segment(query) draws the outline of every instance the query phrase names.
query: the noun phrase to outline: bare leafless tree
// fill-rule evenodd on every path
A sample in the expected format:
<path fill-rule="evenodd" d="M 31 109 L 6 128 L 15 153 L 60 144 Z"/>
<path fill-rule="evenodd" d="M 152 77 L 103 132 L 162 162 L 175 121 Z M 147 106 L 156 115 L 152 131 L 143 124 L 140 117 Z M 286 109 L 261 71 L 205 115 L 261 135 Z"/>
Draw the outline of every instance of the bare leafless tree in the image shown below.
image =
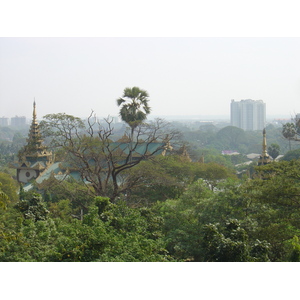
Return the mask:
<path fill-rule="evenodd" d="M 39 124 L 44 137 L 50 139 L 52 147 L 58 148 L 64 152 L 64 165 L 70 172 L 75 171 L 79 173 L 82 180 L 93 187 L 96 195 L 109 197 L 112 202 L 122 193 L 126 190 L 126 180 L 122 180 L 122 175 L 127 170 L 137 165 L 142 161 L 150 158 L 158 154 L 163 155 L 170 149 L 170 145 L 174 140 L 178 138 L 179 134 L 176 130 L 172 129 L 170 124 L 161 119 L 157 119 L 148 123 L 140 123 L 135 129 L 134 140 L 114 141 L 114 130 L 111 118 L 104 119 L 105 123 L 100 123 L 92 111 L 86 122 L 84 122 L 79 118 L 65 114 L 51 114 L 44 116 L 44 120 Z M 129 135 L 131 128 L 128 128 Z"/>

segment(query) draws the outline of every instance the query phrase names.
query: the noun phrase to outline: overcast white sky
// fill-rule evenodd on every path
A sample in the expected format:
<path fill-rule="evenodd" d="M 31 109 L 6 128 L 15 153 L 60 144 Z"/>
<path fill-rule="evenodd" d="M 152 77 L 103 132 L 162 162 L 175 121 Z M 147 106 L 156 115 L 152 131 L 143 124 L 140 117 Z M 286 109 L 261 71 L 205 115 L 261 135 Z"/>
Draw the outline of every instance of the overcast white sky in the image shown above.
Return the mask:
<path fill-rule="evenodd" d="M 36 99 L 39 116 L 49 113 L 64 112 L 82 117 L 87 116 L 92 109 L 100 116 L 117 115 L 119 109 L 116 104 L 116 99 L 121 96 L 124 88 L 137 86 L 148 91 L 153 115 L 225 115 L 229 117 L 231 99 L 239 100 L 244 99 L 263 100 L 267 105 L 267 114 L 289 115 L 294 112 L 300 112 L 300 38 L 0 38 L 0 115 L 10 117 L 16 115 L 31 116 L 33 99 Z"/>
<path fill-rule="evenodd" d="M 177 29 L 178 36 L 183 36 L 183 24 L 194 25 L 186 37 L 177 37 L 172 30 L 168 37 L 154 37 L 169 34 L 162 26 L 151 35 L 149 30 L 136 31 L 141 25 L 141 13 L 134 15 L 135 32 L 124 37 L 117 37 L 124 35 L 123 28 L 132 29 L 131 14 L 127 15 L 126 23 L 119 20 L 124 15 L 122 10 L 115 10 L 113 19 L 107 19 L 102 9 L 101 19 L 98 11 L 88 10 L 91 16 L 83 15 L 83 23 L 74 23 L 78 33 L 82 36 L 81 26 L 96 17 L 107 23 L 105 29 L 113 28 L 112 37 L 78 37 L 61 28 L 72 28 L 60 10 L 55 19 L 51 14 L 55 12 L 54 8 L 49 6 L 45 18 L 50 21 L 55 30 L 49 35 L 49 27 L 42 27 L 42 16 L 34 12 L 30 15 L 21 13 L 26 7 L 21 1 L 17 16 L 22 19 L 12 34 L 5 34 L 0 37 L 0 116 L 11 117 L 17 115 L 31 118 L 33 99 L 37 104 L 38 119 L 49 113 L 63 112 L 81 117 L 87 117 L 92 109 L 101 117 L 118 115 L 119 109 L 116 104 L 116 99 L 121 96 L 125 87 L 137 86 L 148 91 L 150 95 L 150 104 L 153 116 L 168 116 L 173 115 L 194 116 L 220 115 L 230 117 L 230 99 L 240 100 L 244 99 L 263 100 L 267 106 L 267 116 L 273 115 L 290 116 L 300 111 L 300 37 L 275 37 L 274 31 L 270 37 L 250 37 L 249 27 L 244 27 L 240 34 L 224 34 L 232 37 L 217 37 L 218 30 L 228 24 L 236 30 L 246 24 L 252 28 L 258 24 L 278 25 L 277 32 L 282 36 L 282 16 L 277 14 L 285 9 L 276 2 L 271 7 L 260 1 L 258 10 L 251 6 L 253 13 L 250 17 L 232 12 L 223 14 L 225 8 L 232 3 L 237 7 L 240 2 L 231 0 L 225 5 L 219 1 L 219 11 L 213 6 L 216 1 L 207 9 L 214 12 L 214 18 L 207 17 L 204 9 L 189 10 L 193 17 L 185 15 L 185 11 L 176 1 L 171 10 L 167 5 L 163 6 L 159 13 L 151 17 L 151 24 L 166 24 L 167 17 L 171 20 L 168 26 Z M 196 38 L 194 28 L 210 28 L 212 24 L 218 24 L 211 36 L 201 34 Z M 10 28 L 14 21 L 6 17 L 6 13 L 2 11 L 0 17 L 5 18 L 6 27 Z M 31 34 L 17 34 L 23 27 L 36 30 Z M 269 24 L 262 11 L 267 11 L 274 24 Z M 75 2 L 73 9 L 87 9 L 88 5 L 81 7 Z M 267 33 L 259 26 L 258 35 L 254 32 L 254 36 Z M 55 28 L 55 24 L 63 21 L 64 27 Z M 44 32 L 45 36 L 73 36 L 68 38 L 64 37 L 40 37 Z M 176 12 L 166 17 L 164 11 Z M 149 16 L 142 19 L 149 25 Z M 96 36 L 90 26 L 87 31 L 92 30 L 90 36 Z M 110 2 L 110 10 L 114 10 L 114 3 Z M 64 6 L 72 17 L 71 11 L 68 6 Z M 174 17 L 180 25 L 175 27 Z M 245 34 L 249 37 L 233 37 Z M 285 23 L 291 22 L 294 18 L 289 18 Z M 156 12 L 153 8 L 149 7 L 150 12 Z M 82 19 L 76 14 L 77 21 Z M 115 31 L 114 22 L 118 24 Z M 232 23 L 225 22 L 234 19 Z M 10 9 L 14 12 L 12 4 Z"/>

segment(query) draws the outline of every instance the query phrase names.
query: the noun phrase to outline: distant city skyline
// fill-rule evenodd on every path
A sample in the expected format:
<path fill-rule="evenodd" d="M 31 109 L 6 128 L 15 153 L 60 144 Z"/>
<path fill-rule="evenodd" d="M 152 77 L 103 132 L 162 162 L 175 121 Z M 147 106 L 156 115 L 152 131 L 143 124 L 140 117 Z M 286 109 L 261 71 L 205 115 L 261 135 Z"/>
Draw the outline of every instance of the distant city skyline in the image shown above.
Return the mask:
<path fill-rule="evenodd" d="M 230 112 L 229 114 L 211 115 L 177 115 L 156 115 L 152 114 L 148 115 L 147 119 L 152 120 L 158 118 L 162 118 L 168 120 L 182 120 L 180 119 L 189 120 L 219 120 L 226 120 L 230 121 Z M 276 114 L 270 115 L 266 114 L 266 117 L 267 121 L 272 119 L 276 119 L 280 118 L 289 120 L 290 119 L 294 119 L 298 113 L 294 112 L 296 113 L 286 114 Z M 0 119 L 4 118 L 8 119 L 10 124 L 12 118 L 21 118 L 25 117 L 26 119 L 26 123 L 28 123 L 29 124 L 32 119 L 32 114 L 24 115 L 13 115 L 8 117 L 4 115 L 0 115 Z M 118 112 L 116 115 L 100 116 L 96 116 L 100 118 L 100 119 L 108 117 L 116 117 L 120 118 L 118 114 Z M 44 115 L 39 114 L 37 110 L 38 116 L 37 120 L 42 120 Z M 83 119 L 84 119 L 88 117 L 88 115 L 84 116 L 78 116 Z"/>
<path fill-rule="evenodd" d="M 30 120 L 32 113 L 32 105 L 35 98 L 39 120 L 46 114 L 63 112 L 83 118 L 87 117 L 92 110 L 100 117 L 117 116 L 119 111 L 116 101 L 122 94 L 125 87 L 137 86 L 148 91 L 152 111 L 150 116 L 191 116 L 217 116 L 230 118 L 230 103 L 232 99 L 239 101 L 243 99 L 263 100 L 267 105 L 266 116 L 288 117 L 300 112 L 300 58 L 300 38 L 27 38 L 0 38 L 0 117 L 24 116 Z"/>

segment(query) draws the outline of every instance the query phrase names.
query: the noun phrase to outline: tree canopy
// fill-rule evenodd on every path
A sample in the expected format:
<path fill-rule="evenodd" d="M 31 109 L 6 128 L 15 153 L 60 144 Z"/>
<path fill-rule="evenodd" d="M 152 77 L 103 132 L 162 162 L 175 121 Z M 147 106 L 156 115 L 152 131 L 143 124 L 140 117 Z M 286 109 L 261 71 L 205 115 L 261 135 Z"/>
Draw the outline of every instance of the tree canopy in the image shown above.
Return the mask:
<path fill-rule="evenodd" d="M 82 120 L 76 117 L 64 114 L 58 114 L 46 115 L 40 125 L 42 132 L 51 142 L 52 147 L 58 148 L 63 150 L 64 155 L 63 159 L 67 168 L 79 172 L 82 180 L 92 186 L 96 196 L 109 196 L 113 202 L 117 196 L 124 192 L 127 188 L 123 183 L 121 176 L 123 172 L 134 167 L 144 160 L 167 151 L 170 141 L 174 140 L 178 134 L 176 131 L 170 128 L 169 124 L 160 119 L 147 123 L 142 123 L 135 127 L 135 138 L 131 142 L 113 141 L 113 133 L 112 120 L 107 119 L 105 124 L 100 124 L 92 113 L 85 124 Z"/>

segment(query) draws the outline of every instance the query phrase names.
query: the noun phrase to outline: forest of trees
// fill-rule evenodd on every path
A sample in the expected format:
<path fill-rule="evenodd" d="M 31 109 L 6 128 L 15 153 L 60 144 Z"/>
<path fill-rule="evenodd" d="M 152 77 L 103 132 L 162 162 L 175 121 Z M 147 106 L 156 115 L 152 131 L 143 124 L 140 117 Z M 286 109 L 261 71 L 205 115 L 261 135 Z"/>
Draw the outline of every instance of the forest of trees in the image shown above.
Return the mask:
<path fill-rule="evenodd" d="M 245 154 L 251 152 L 261 152 L 262 132 L 248 132 L 229 126 L 218 130 L 214 128 L 201 128 L 195 131 L 181 131 L 181 140 L 178 131 L 161 121 L 150 123 L 145 121 L 150 112 L 147 92 L 136 88 L 125 89 L 122 98 L 118 98 L 122 119 L 128 126 L 129 148 L 125 158 L 112 148 L 114 131 L 108 119 L 105 127 L 90 120 L 85 124 L 78 118 L 64 114 L 46 115 L 40 126 L 57 157 L 81 166 L 82 178 L 88 179 L 89 184 L 72 179 L 57 181 L 53 176 L 39 184 L 32 182 L 37 190 L 25 191 L 17 182 L 8 164 L 26 142 L 26 137 L 15 131 L 12 143 L 4 142 L 0 144 L 1 153 L 0 192 L 0 261 L 5 262 L 205 262 L 281 262 L 300 261 L 300 219 L 300 162 L 296 142 L 294 151 L 283 150 L 285 146 L 289 147 L 289 141 L 282 137 L 282 130 L 270 126 L 267 131 L 270 151 L 285 154 L 283 160 L 257 167 L 255 162 L 238 177 L 236 165 L 247 160 Z M 242 154 L 238 156 L 224 156 L 219 152 L 233 147 Z M 137 158 L 135 154 L 138 144 L 149 144 L 147 150 Z M 183 143 L 188 143 L 189 157 L 181 155 L 178 150 Z M 150 151 L 150 144 L 161 140 L 162 146 L 158 150 Z M 160 154 L 169 143 L 175 148 L 164 155 Z M 107 177 L 97 175 L 103 171 Z M 205 161 L 199 160 L 202 154 Z M 102 163 L 105 159 L 106 168 Z"/>
<path fill-rule="evenodd" d="M 0 261 L 197 261 L 300 261 L 299 221 L 300 197 L 299 173 L 300 162 L 295 160 L 278 162 L 257 168 L 255 179 L 237 179 L 235 175 L 224 167 L 211 163 L 203 164 L 184 161 L 180 157 L 171 156 L 158 159 L 162 161 L 153 169 L 153 162 L 143 161 L 139 169 L 129 175 L 139 177 L 140 182 L 131 192 L 112 203 L 108 197 L 93 196 L 86 193 L 86 187 L 76 182 L 64 182 L 63 186 L 50 183 L 45 188 L 44 198 L 35 193 L 22 191 L 17 195 L 15 181 L 6 174 L 1 172 L 0 257 Z M 152 176 L 159 173 L 159 177 Z"/>

